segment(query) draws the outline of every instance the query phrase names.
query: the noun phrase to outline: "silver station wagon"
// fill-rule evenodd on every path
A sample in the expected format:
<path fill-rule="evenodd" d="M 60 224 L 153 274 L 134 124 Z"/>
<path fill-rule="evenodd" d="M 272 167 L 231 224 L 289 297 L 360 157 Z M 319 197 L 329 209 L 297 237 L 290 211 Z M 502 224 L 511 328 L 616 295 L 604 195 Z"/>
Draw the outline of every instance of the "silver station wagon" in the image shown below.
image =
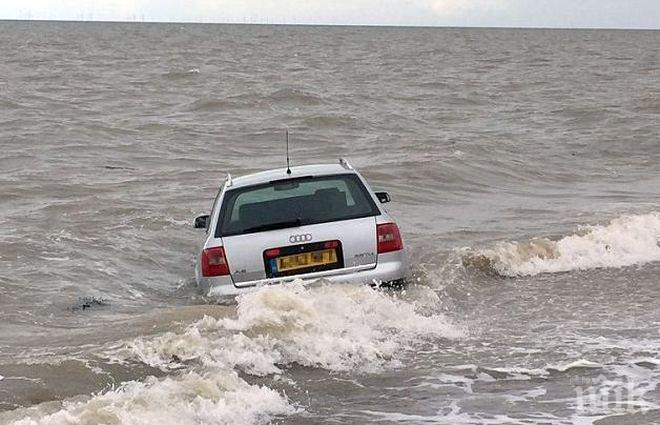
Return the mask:
<path fill-rule="evenodd" d="M 234 296 L 258 287 L 297 279 L 374 284 L 399 284 L 404 282 L 408 271 L 407 260 L 398 226 L 381 204 L 391 200 L 386 192 L 373 192 L 363 177 L 343 158 L 338 164 L 311 165 L 266 171 L 232 179 L 229 174 L 214 203 L 210 215 L 197 216 L 193 226 L 207 231 L 196 266 L 196 279 L 199 286 L 210 296 Z"/>

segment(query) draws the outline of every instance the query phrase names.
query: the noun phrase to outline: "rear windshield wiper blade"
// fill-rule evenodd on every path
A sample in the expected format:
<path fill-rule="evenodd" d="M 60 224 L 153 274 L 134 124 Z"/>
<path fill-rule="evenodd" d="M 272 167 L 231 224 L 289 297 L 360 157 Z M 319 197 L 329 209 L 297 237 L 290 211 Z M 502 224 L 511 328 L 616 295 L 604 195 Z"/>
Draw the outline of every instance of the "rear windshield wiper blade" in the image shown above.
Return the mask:
<path fill-rule="evenodd" d="M 243 230 L 243 233 L 248 233 L 286 228 L 291 227 L 298 227 L 302 225 L 302 220 L 299 218 L 295 218 L 297 219 L 287 221 L 272 223 L 251 227 Z"/>

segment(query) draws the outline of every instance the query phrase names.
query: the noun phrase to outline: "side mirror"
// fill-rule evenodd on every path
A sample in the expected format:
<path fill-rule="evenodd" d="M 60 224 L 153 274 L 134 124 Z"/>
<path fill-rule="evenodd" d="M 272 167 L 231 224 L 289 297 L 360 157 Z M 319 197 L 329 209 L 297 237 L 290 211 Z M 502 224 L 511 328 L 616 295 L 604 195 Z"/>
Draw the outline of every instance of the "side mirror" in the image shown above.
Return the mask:
<path fill-rule="evenodd" d="M 196 217 L 194 221 L 193 227 L 197 229 L 207 229 L 209 224 L 209 220 L 210 216 L 208 215 L 203 215 Z"/>
<path fill-rule="evenodd" d="M 391 199 L 388 193 L 386 192 L 375 192 L 376 197 L 377 197 L 381 204 L 382 203 L 387 203 L 391 201 Z"/>

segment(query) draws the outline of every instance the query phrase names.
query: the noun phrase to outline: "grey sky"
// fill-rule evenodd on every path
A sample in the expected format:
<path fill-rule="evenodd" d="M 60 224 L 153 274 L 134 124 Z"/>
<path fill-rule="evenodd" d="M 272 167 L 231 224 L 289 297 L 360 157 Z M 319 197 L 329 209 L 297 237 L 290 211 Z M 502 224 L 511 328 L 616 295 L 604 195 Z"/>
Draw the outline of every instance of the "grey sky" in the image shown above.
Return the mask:
<path fill-rule="evenodd" d="M 306 23 L 389 25 L 473 26 L 561 27 L 653 28 L 660 29 L 660 0 L 380 0 L 162 0 L 0 0 L 0 19 L 125 20 L 213 22 Z"/>

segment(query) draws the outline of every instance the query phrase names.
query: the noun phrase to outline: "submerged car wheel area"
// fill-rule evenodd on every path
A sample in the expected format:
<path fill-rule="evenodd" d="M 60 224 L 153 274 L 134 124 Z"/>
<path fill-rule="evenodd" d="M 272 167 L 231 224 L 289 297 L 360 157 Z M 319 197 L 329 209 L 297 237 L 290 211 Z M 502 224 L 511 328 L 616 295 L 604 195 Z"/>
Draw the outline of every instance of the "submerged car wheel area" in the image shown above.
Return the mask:
<path fill-rule="evenodd" d="M 373 284 L 378 283 L 402 283 L 407 275 L 407 260 L 398 226 L 381 205 L 391 200 L 385 192 L 374 193 L 363 177 L 344 160 L 337 164 L 311 165 L 262 172 L 233 179 L 229 176 L 217 195 L 210 215 L 196 217 L 194 227 L 206 229 L 206 237 L 202 245 L 196 267 L 196 282 L 211 296 L 237 295 L 257 287 L 294 279 L 313 280 L 322 278 L 329 281 Z"/>

